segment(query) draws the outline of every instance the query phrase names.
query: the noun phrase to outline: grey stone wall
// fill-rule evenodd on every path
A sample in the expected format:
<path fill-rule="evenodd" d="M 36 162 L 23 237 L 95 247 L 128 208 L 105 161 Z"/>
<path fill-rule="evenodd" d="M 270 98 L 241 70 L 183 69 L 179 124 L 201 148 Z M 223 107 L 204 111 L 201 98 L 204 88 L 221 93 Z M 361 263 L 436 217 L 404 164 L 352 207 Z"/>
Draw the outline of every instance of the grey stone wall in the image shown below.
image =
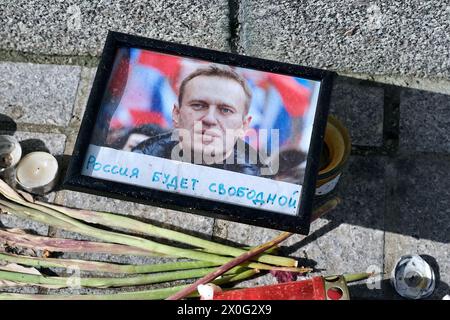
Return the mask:
<path fill-rule="evenodd" d="M 315 0 L 297 1 L 261 1 L 243 0 L 241 4 L 242 36 L 242 49 L 249 54 L 341 71 L 370 74 L 426 76 L 448 78 L 450 71 L 449 47 L 450 33 L 450 4 L 446 1 L 369 1 L 357 0 L 319 1 Z"/>

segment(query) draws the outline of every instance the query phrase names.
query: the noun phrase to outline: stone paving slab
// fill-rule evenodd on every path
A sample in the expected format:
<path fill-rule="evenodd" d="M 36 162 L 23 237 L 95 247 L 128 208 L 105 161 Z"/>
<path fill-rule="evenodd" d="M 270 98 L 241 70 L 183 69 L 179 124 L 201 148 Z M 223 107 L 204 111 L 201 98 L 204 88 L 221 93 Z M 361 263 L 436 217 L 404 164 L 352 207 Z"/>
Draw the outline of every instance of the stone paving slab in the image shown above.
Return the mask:
<path fill-rule="evenodd" d="M 385 0 L 376 2 L 356 0 L 323 1 L 311 0 L 299 2 L 293 1 L 272 2 L 268 0 L 260 1 L 242 0 L 240 14 L 242 51 L 249 55 L 297 63 L 314 67 L 327 68 L 344 72 L 375 74 L 426 76 L 447 78 L 450 74 L 449 46 L 450 14 L 450 3 L 437 0 L 424 2 L 418 0 L 394 3 Z"/>
<path fill-rule="evenodd" d="M 386 271 L 385 280 L 376 283 L 373 291 L 364 282 L 350 286 L 351 299 L 399 299 L 386 279 L 400 255 L 415 253 L 433 256 L 439 268 L 440 283 L 431 299 L 440 299 L 450 292 L 449 264 L 450 206 L 449 135 L 448 110 L 450 110 L 448 95 L 405 89 L 400 96 L 400 154 L 390 158 L 378 156 L 352 156 L 339 184 L 339 193 L 344 202 L 333 212 L 312 224 L 310 235 L 306 239 L 296 234 L 283 245 L 282 254 L 297 257 L 300 265 L 315 267 L 315 274 L 335 274 L 347 272 Z M 213 238 L 243 245 L 258 245 L 275 237 L 279 231 L 256 227 L 179 212 L 81 193 L 64 190 L 47 195 L 44 200 L 81 208 L 108 211 L 129 215 L 206 238 Z M 60 161 L 63 154 L 70 156 L 95 72 L 95 68 L 79 68 L 74 92 L 71 96 L 72 105 L 68 110 L 68 116 L 55 116 L 62 122 L 55 124 L 65 134 L 25 132 L 31 127 L 41 132 L 48 129 L 48 122 L 42 122 L 40 111 L 36 106 L 26 111 L 31 120 L 17 119 L 0 105 L 0 120 L 9 116 L 18 122 L 20 130 L 13 134 L 22 142 L 25 152 L 44 150 L 58 156 Z M 382 135 L 384 88 L 375 84 L 339 78 L 335 86 L 331 113 L 339 116 L 350 130 L 354 144 L 372 147 L 381 145 Z M 1 216 L 0 220 L 5 226 L 29 229 L 43 235 L 47 234 L 86 240 L 90 238 L 59 230 L 51 229 L 44 225 L 10 216 Z M 171 260 L 167 258 L 153 257 L 118 256 L 103 254 L 63 254 L 63 258 L 76 258 L 134 264 L 157 263 Z M 131 289 L 83 289 L 79 292 L 68 289 L 47 292 L 58 293 L 109 293 L 132 290 Z M 271 274 L 244 282 L 241 286 L 251 286 L 275 283 L 275 278 Z M 55 87 L 51 96 L 27 100 L 31 104 L 37 101 L 43 105 L 57 96 L 60 87 Z M 6 291 L 38 293 L 43 291 L 34 286 Z M 16 91 L 19 100 L 29 95 Z M 28 79 L 25 71 L 16 79 Z M 144 286 L 139 289 L 160 287 L 164 285 Z"/>
<path fill-rule="evenodd" d="M 400 109 L 400 149 L 407 152 L 421 151 L 450 153 L 450 95 L 441 94 L 409 89 L 402 90 Z"/>
<path fill-rule="evenodd" d="M 104 288 L 100 289 L 94 288 L 69 288 L 54 290 L 48 290 L 47 294 L 67 294 L 71 295 L 76 294 L 80 294 L 84 295 L 89 294 L 99 295 L 104 294 L 109 294 L 122 293 L 134 291 L 141 291 L 155 289 L 165 288 L 169 287 L 169 284 L 165 283 L 157 283 L 155 284 L 138 286 L 138 287 L 109 288 Z M 174 281 L 170 283 L 170 286 L 174 286 L 184 285 L 191 282 L 183 280 L 177 280 L 179 281 Z"/>
<path fill-rule="evenodd" d="M 103 253 L 64 253 L 59 257 L 67 259 L 78 259 L 96 261 L 100 261 L 113 263 L 128 264 L 140 265 L 144 264 L 148 264 L 167 263 L 176 261 L 176 258 L 168 258 L 152 256 L 144 256 L 122 255 L 115 255 Z M 87 240 L 87 237 L 74 237 L 74 234 L 63 231 L 58 231 L 55 236 L 66 238 L 77 238 L 83 240 Z"/>
<path fill-rule="evenodd" d="M 88 100 L 93 83 L 96 74 L 97 68 L 92 68 L 84 67 L 81 69 L 80 80 L 77 91 L 75 102 L 73 110 L 71 122 L 70 121 L 71 126 L 78 130 L 80 124 L 87 105 Z"/>
<path fill-rule="evenodd" d="M 71 116 L 80 74 L 80 67 L 76 66 L 48 65 L 21 63 L 2 63 L 0 65 L 0 114 L 8 116 L 18 123 L 28 123 L 46 125 L 53 125 L 64 126 L 68 125 Z"/>
<path fill-rule="evenodd" d="M 104 253 L 63 253 L 57 257 L 68 259 L 77 259 L 95 261 L 100 261 L 113 263 L 126 264 L 133 264 L 137 265 L 146 264 L 156 264 L 161 263 L 172 262 L 176 261 L 176 258 L 170 257 L 166 257 L 154 255 L 145 256 L 141 255 L 137 256 L 131 255 L 119 255 Z M 86 241 L 103 242 L 99 240 L 99 239 L 60 229 L 53 229 L 51 232 L 51 236 L 68 239 L 73 239 Z"/>
<path fill-rule="evenodd" d="M 316 268 L 318 274 L 329 275 L 356 272 L 363 272 L 375 270 L 381 271 L 383 267 L 383 260 L 384 234 L 383 230 L 384 218 L 384 159 L 376 157 L 367 158 L 354 156 L 350 158 L 350 162 L 340 181 L 339 192 L 343 200 L 342 204 L 324 218 L 316 221 L 312 224 L 309 236 L 305 239 L 299 235 L 295 235 L 284 242 L 282 252 L 299 258 L 299 264 Z M 216 220 L 214 236 L 245 245 L 257 245 L 268 241 L 278 235 L 279 231 L 251 226 L 223 220 Z M 370 290 L 360 285 L 352 294 L 356 298 L 377 298 L 382 294 L 381 290 Z M 271 275 L 253 280 L 247 285 L 274 284 L 275 280 Z"/>
<path fill-rule="evenodd" d="M 63 154 L 65 145 L 66 137 L 64 134 L 50 133 L 27 132 L 23 131 L 18 131 L 13 133 L 13 136 L 18 140 L 21 145 L 23 153 L 21 154 L 24 155 L 29 152 L 38 151 L 43 151 L 48 152 L 56 156 Z M 11 132 L 3 131 L 0 130 L 0 134 L 11 134 Z"/>
<path fill-rule="evenodd" d="M 29 294 L 39 294 L 40 292 L 38 287 L 34 286 L 17 286 L 15 287 L 2 287 L 0 288 L 0 292 L 5 293 L 10 293 Z"/>
<path fill-rule="evenodd" d="M 14 215 L 8 214 L 0 214 L 0 226 L 2 225 L 7 228 L 17 228 L 29 231 L 29 232 L 45 236 L 47 236 L 48 232 L 48 226 L 44 224 L 33 221 L 34 220 L 20 218 Z"/>
<path fill-rule="evenodd" d="M 183 0 L 157 1 L 153 0 L 126 1 L 122 0 L 104 0 L 86 1 L 74 0 L 61 2 L 57 0 L 45 1 L 12 1 L 1 4 L 0 23 L 3 27 L 0 31 L 0 48 L 4 50 L 13 50 L 43 54 L 74 55 L 100 55 L 108 30 L 112 30 L 154 38 L 218 49 L 228 49 L 228 2 L 224 0 L 203 0 L 194 2 Z"/>
<path fill-rule="evenodd" d="M 371 86 L 368 82 L 351 80 L 349 78 L 337 76 L 334 83 L 330 101 L 330 114 L 337 116 L 349 131 L 353 145 L 366 146 L 382 146 L 383 142 L 383 124 L 384 90 L 382 86 Z"/>
<path fill-rule="evenodd" d="M 387 231 L 391 229 L 390 225 L 401 226 L 401 232 L 386 231 L 385 260 L 385 272 L 391 272 L 396 262 L 402 255 L 411 254 L 429 255 L 434 258 L 438 266 L 441 281 L 438 285 L 432 299 L 440 299 L 445 295 L 450 293 L 450 181 L 449 156 L 415 156 L 401 157 L 397 162 L 398 171 L 395 202 L 396 204 L 395 210 L 387 219 Z M 390 296 L 395 297 L 392 291 Z"/>

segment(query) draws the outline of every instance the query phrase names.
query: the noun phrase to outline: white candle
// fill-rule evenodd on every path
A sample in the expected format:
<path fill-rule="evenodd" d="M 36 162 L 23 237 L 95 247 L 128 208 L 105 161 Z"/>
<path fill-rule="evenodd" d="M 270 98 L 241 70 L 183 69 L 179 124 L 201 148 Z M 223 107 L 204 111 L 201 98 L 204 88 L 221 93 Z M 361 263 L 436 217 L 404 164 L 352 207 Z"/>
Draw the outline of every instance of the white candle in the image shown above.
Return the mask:
<path fill-rule="evenodd" d="M 6 169 L 13 167 L 18 163 L 20 159 L 22 154 L 22 150 L 20 145 L 18 141 L 12 136 L 6 135 L 0 135 L 0 172 Z"/>
<path fill-rule="evenodd" d="M 33 193 L 45 193 L 50 191 L 56 183 L 58 174 L 58 162 L 54 156 L 45 152 L 33 152 L 26 155 L 19 163 L 16 170 L 16 179 L 20 186 L 26 190 Z"/>

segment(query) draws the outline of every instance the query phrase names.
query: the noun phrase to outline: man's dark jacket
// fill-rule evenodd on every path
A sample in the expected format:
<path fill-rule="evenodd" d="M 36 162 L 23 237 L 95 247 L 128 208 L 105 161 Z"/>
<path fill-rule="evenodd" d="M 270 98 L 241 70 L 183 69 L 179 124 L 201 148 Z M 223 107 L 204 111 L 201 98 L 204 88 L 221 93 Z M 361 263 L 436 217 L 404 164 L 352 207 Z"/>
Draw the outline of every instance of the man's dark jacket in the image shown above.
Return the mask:
<path fill-rule="evenodd" d="M 258 159 L 257 164 L 250 164 L 250 152 L 257 152 L 250 145 L 244 142 L 245 148 L 244 154 L 239 154 L 237 148 L 237 142 L 234 147 L 234 151 L 230 157 L 234 157 L 232 163 L 228 164 L 225 159 L 222 163 L 207 165 L 207 166 L 241 173 L 256 176 L 261 176 L 261 169 L 264 165 L 260 163 L 259 154 L 257 158 Z M 172 149 L 180 142 L 171 140 L 172 132 L 162 134 L 152 137 L 138 144 L 132 151 L 133 152 L 145 154 L 163 158 L 171 159 Z"/>

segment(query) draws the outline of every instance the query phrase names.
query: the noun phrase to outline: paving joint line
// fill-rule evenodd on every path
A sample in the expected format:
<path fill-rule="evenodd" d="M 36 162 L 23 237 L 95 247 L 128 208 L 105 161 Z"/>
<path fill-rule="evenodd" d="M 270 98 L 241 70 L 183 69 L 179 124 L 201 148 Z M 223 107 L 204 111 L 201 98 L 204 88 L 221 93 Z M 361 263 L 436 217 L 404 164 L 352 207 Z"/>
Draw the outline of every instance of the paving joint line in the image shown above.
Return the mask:
<path fill-rule="evenodd" d="M 240 40 L 239 29 L 240 25 L 239 16 L 240 4 L 240 0 L 228 0 L 229 16 L 229 31 L 230 35 L 229 42 L 230 51 L 233 53 L 237 53 L 239 45 L 238 45 Z"/>

